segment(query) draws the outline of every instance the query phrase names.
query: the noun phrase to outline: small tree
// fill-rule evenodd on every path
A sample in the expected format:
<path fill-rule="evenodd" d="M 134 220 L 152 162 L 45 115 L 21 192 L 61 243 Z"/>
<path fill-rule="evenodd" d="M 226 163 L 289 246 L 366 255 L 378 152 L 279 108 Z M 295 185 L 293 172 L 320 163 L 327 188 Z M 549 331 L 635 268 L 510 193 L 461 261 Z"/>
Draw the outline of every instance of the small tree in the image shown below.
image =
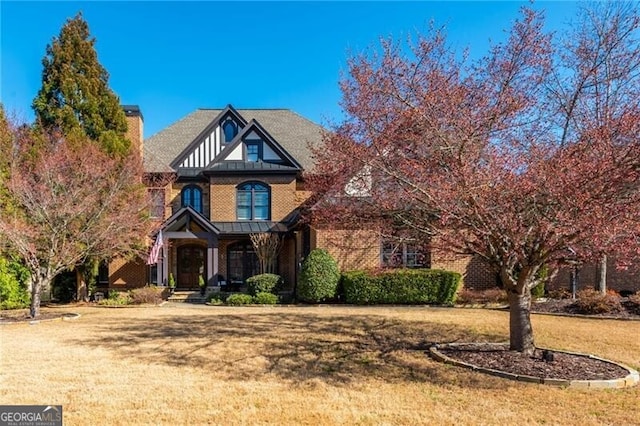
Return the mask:
<path fill-rule="evenodd" d="M 347 120 L 325 139 L 325 147 L 315 152 L 318 161 L 313 175 L 308 176 L 309 188 L 323 197 L 314 207 L 314 216 L 322 222 L 361 227 L 363 222 L 386 228 L 399 223 L 440 250 L 480 256 L 498 271 L 510 304 L 510 349 L 531 354 L 535 348 L 530 318 L 531 290 L 542 281 L 540 271 L 548 267 L 548 279 L 572 260 L 591 261 L 606 253 L 622 259 L 637 255 L 640 209 L 640 105 L 640 44 L 637 38 L 640 21 L 636 4 L 610 3 L 583 10 L 577 25 L 560 40 L 543 33 L 543 15 L 525 8 L 506 42 L 494 46 L 486 56 L 471 64 L 447 45 L 445 32 L 433 29 L 406 50 L 392 41 L 383 42 L 381 52 L 351 59 L 348 77 L 341 82 Z M 357 194 L 344 189 L 358 186 Z"/>
<path fill-rule="evenodd" d="M 339 268 L 336 262 L 330 254 L 325 249 L 314 249 L 304 260 L 302 266 L 298 285 L 296 289 L 298 298 L 307 302 L 319 302 L 335 297 L 340 276 Z"/>
<path fill-rule="evenodd" d="M 281 237 L 274 233 L 258 233 L 254 234 L 250 234 L 250 238 L 259 262 L 259 268 L 260 274 L 272 274 L 276 273 L 277 261 L 282 243 Z"/>
<path fill-rule="evenodd" d="M 31 275 L 31 317 L 38 318 L 42 289 L 50 287 L 52 279 L 60 272 L 72 268 L 90 258 L 108 258 L 115 255 L 126 256 L 140 254 L 145 246 L 145 239 L 150 230 L 150 222 L 147 217 L 148 200 L 145 188 L 140 182 L 141 161 L 135 153 L 121 159 L 113 159 L 93 145 L 72 143 L 59 135 L 39 134 L 27 129 L 13 131 L 13 150 L 2 154 L 11 158 L 10 175 L 4 186 L 15 209 L 0 209 L 0 235 L 23 260 Z"/>

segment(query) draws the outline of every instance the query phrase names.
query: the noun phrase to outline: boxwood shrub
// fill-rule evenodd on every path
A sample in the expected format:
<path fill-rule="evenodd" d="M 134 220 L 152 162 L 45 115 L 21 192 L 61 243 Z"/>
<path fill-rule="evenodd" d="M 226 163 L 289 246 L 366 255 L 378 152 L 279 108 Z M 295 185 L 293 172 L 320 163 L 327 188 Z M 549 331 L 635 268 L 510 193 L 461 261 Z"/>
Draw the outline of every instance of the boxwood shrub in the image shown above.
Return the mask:
<path fill-rule="evenodd" d="M 339 268 L 335 260 L 325 249 L 314 249 L 305 259 L 302 265 L 299 282 L 297 288 L 297 296 L 301 301 L 315 303 L 334 298 L 336 295 L 340 274 Z"/>
<path fill-rule="evenodd" d="M 359 271 L 346 272 L 342 276 L 342 283 L 344 290 L 345 302 L 353 304 L 429 304 L 452 305 L 455 301 L 456 294 L 461 282 L 461 274 L 442 270 L 430 270 L 422 269 L 412 270 L 404 269 L 402 270 L 386 271 L 378 273 Z"/>
<path fill-rule="evenodd" d="M 251 277 L 246 280 L 248 286 L 248 290 L 250 294 L 255 296 L 259 293 L 273 293 L 277 286 L 281 282 L 281 278 L 279 275 L 268 273 L 256 275 Z"/>
<path fill-rule="evenodd" d="M 230 306 L 233 306 L 248 305 L 253 303 L 253 297 L 248 294 L 244 294 L 236 293 L 231 295 L 227 298 L 225 303 Z"/>
<path fill-rule="evenodd" d="M 256 304 L 269 305 L 273 305 L 278 303 L 278 296 L 274 294 L 267 292 L 259 292 L 254 296 L 253 301 Z"/>

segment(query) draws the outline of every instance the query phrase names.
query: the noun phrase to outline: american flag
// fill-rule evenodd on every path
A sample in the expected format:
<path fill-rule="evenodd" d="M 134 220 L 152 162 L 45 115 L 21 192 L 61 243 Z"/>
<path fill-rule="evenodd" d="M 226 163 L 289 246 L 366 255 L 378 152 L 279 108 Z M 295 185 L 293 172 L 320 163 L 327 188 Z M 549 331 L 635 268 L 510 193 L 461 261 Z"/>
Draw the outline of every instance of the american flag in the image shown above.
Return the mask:
<path fill-rule="evenodd" d="M 161 229 L 157 236 L 154 244 L 151 249 L 151 251 L 147 260 L 147 265 L 157 264 L 159 259 L 159 254 L 161 249 L 164 244 L 163 241 L 162 231 Z"/>

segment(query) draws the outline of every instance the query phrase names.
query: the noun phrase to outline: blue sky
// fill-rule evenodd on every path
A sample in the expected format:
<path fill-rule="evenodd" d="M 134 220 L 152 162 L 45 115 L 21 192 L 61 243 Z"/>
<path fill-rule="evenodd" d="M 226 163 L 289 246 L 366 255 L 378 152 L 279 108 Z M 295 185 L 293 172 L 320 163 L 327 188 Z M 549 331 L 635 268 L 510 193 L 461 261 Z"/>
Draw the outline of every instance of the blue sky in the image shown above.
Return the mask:
<path fill-rule="evenodd" d="M 376 45 L 381 35 L 402 38 L 426 28 L 430 20 L 446 27 L 451 41 L 460 48 L 469 47 L 472 55 L 479 56 L 486 52 L 490 40 L 501 40 L 524 2 L 268 2 L 123 2 L 16 2 L 1 0 L 0 5 L 0 98 L 8 112 L 26 121 L 33 120 L 31 103 L 41 84 L 41 63 L 47 44 L 57 35 L 66 19 L 82 11 L 96 42 L 99 60 L 110 74 L 110 86 L 120 98 L 122 104 L 138 104 L 143 112 L 146 138 L 198 108 L 216 108 L 231 104 L 237 108 L 289 108 L 322 125 L 341 120 L 339 77 L 346 68 L 347 57 Z M 553 29 L 572 20 L 576 2 L 536 2 L 533 7 L 547 10 L 548 28 Z"/>

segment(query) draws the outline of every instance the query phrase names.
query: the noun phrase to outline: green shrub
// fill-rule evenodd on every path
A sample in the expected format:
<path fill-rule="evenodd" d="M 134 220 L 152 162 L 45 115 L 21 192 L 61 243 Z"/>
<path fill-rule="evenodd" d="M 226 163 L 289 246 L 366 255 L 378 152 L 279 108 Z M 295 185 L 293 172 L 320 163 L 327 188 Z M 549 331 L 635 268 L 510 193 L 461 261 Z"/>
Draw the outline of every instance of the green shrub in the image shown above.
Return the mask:
<path fill-rule="evenodd" d="M 621 312 L 623 308 L 619 297 L 612 294 L 603 294 L 593 289 L 580 290 L 576 295 L 578 299 L 571 305 L 571 309 L 577 313 L 590 315 L 591 314 L 597 314 L 616 313 Z"/>
<path fill-rule="evenodd" d="M 278 303 L 278 296 L 274 294 L 266 292 L 258 292 L 253 298 L 253 302 L 257 304 L 273 305 Z"/>
<path fill-rule="evenodd" d="M 306 302 L 317 303 L 335 297 L 338 284 L 340 277 L 340 272 L 337 263 L 326 250 L 320 249 L 314 249 L 304 261 L 302 265 L 299 282 L 297 288 L 297 297 L 301 300 Z"/>
<path fill-rule="evenodd" d="M 222 305 L 224 304 L 227 297 L 224 294 L 220 293 L 209 293 L 206 298 L 206 302 L 207 302 L 213 305 Z"/>
<path fill-rule="evenodd" d="M 250 294 L 255 296 L 259 293 L 273 293 L 277 286 L 281 280 L 281 276 L 274 274 L 266 273 L 253 276 L 247 279 L 246 282 L 248 286 L 248 290 Z"/>
<path fill-rule="evenodd" d="M 163 302 L 163 289 L 159 287 L 153 286 L 146 286 L 141 288 L 135 289 L 130 292 L 131 302 L 133 304 L 159 304 Z"/>
<path fill-rule="evenodd" d="M 531 294 L 533 299 L 537 299 L 545 296 L 545 282 L 542 282 L 537 285 L 531 289 Z"/>
<path fill-rule="evenodd" d="M 0 309 L 17 309 L 29 306 L 30 300 L 30 295 L 28 289 L 29 274 L 26 268 L 18 262 L 8 260 L 4 258 L 0 258 Z"/>
<path fill-rule="evenodd" d="M 132 304 L 132 298 L 129 293 L 116 291 L 117 290 L 110 290 L 108 294 L 108 299 L 103 299 L 98 302 L 99 305 L 112 306 L 119 306 L 128 305 Z"/>
<path fill-rule="evenodd" d="M 237 293 L 229 296 L 226 300 L 226 304 L 230 306 L 236 306 L 252 304 L 253 302 L 253 298 L 252 296 L 248 294 L 243 294 Z"/>
<path fill-rule="evenodd" d="M 451 305 L 455 302 L 456 294 L 461 282 L 461 274 L 440 270 L 422 270 L 407 270 L 387 271 L 375 274 L 362 271 L 356 271 L 345 273 L 342 277 L 346 302 L 356 304 L 434 304 Z"/>

